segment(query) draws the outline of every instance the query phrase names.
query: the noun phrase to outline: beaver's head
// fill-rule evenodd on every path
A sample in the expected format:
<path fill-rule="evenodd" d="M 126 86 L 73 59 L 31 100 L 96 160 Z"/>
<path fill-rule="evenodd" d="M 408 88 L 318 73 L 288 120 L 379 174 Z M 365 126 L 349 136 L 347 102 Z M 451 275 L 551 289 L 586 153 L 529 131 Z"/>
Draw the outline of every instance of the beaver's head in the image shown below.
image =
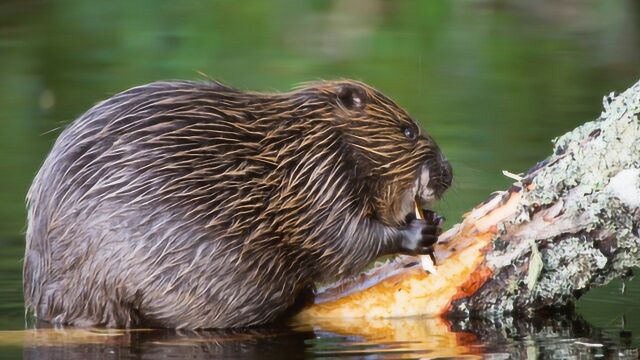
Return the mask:
<path fill-rule="evenodd" d="M 367 193 L 368 210 L 371 214 L 388 226 L 398 226 L 404 223 L 408 215 L 413 214 L 415 200 L 423 207 L 430 207 L 434 200 L 439 199 L 452 182 L 452 168 L 431 136 L 425 131 L 402 108 L 378 91 L 362 83 L 353 81 L 336 81 L 324 82 L 316 87 L 334 107 L 333 114 L 342 136 L 343 150 L 347 152 L 353 174 L 358 180 L 358 184 L 367 184 L 363 190 Z"/>

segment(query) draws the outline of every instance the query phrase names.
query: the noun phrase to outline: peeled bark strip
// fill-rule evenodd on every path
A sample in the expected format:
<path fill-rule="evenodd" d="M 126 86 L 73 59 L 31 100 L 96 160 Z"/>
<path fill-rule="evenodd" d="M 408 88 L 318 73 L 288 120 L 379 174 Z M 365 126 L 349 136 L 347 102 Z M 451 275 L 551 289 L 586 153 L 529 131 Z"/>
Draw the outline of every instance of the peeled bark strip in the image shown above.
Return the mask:
<path fill-rule="evenodd" d="M 535 166 L 507 191 L 500 192 L 467 214 L 462 222 L 441 236 L 435 254 L 438 267 L 438 275 L 427 274 L 420 268 L 419 259 L 405 256 L 377 267 L 359 277 L 338 283 L 319 291 L 313 305 L 303 310 L 298 316 L 299 321 L 325 318 L 380 318 L 416 315 L 498 315 L 508 313 L 530 313 L 540 309 L 570 305 L 589 288 L 605 284 L 615 278 L 627 275 L 631 268 L 640 265 L 640 99 L 640 82 L 618 96 L 610 95 L 604 98 L 604 111 L 597 120 L 583 125 L 555 140 L 553 155 Z"/>

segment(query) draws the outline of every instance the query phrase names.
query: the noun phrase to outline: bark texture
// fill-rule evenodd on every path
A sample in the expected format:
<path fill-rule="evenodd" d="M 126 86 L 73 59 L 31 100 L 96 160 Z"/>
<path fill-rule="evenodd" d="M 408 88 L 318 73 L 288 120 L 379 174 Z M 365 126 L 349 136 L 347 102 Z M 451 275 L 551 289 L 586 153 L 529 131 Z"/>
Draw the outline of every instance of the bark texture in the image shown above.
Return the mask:
<path fill-rule="evenodd" d="M 523 190 L 515 215 L 498 225 L 499 231 L 487 254 L 486 263 L 494 272 L 492 278 L 474 294 L 453 303 L 452 312 L 494 314 L 508 312 L 525 312 L 550 306 L 555 307 L 570 304 L 590 288 L 608 283 L 612 279 L 623 276 L 640 263 L 638 227 L 640 215 L 640 124 L 638 117 L 640 110 L 640 82 L 619 96 L 610 95 L 604 98 L 604 110 L 597 120 L 585 124 L 555 140 L 553 155 L 532 169 L 528 175 L 514 185 Z"/>

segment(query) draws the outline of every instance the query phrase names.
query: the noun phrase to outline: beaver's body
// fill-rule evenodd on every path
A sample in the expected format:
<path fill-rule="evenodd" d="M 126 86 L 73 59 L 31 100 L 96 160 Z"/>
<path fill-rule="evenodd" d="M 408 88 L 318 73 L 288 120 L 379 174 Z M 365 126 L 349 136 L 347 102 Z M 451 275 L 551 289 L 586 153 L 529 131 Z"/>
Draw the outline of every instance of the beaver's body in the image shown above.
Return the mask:
<path fill-rule="evenodd" d="M 312 287 L 314 282 L 354 273 L 380 255 L 397 252 L 425 252 L 432 239 L 421 235 L 429 227 L 417 221 L 407 225 L 402 222 L 416 196 L 426 201 L 441 194 L 450 182 L 450 172 L 434 142 L 420 131 L 407 114 L 385 97 L 362 83 L 346 82 L 321 82 L 286 94 L 245 93 L 214 83 L 158 82 L 129 90 L 99 104 L 75 121 L 61 134 L 37 176 L 28 195 L 29 218 L 24 271 L 25 304 L 41 319 L 62 325 L 151 326 L 200 328 L 248 326 L 268 322 L 283 314 L 303 291 Z"/>

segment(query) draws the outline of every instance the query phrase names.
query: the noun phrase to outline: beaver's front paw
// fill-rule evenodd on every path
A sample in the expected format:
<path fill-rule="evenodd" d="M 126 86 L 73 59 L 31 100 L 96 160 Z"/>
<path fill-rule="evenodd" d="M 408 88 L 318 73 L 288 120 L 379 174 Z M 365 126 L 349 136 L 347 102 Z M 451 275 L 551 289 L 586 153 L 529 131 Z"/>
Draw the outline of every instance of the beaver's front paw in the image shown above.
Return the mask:
<path fill-rule="evenodd" d="M 412 220 L 405 230 L 402 230 L 403 234 L 399 253 L 410 255 L 428 255 L 433 253 L 433 247 L 442 231 L 441 226 L 444 221 L 444 218 L 439 216 L 434 212 L 430 210 L 424 210 L 425 219 L 416 219 Z"/>

